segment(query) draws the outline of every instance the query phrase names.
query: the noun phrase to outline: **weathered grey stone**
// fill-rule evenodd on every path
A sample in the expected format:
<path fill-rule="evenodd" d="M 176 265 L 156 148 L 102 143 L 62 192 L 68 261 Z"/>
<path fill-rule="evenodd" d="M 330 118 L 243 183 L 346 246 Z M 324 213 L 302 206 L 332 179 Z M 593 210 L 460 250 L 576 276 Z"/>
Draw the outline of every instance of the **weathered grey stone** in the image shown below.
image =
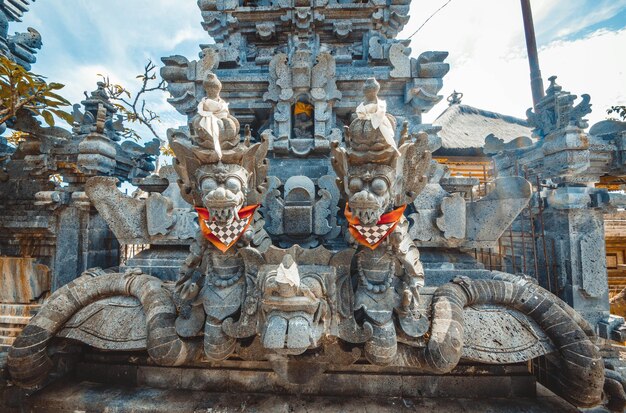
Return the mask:
<path fill-rule="evenodd" d="M 294 241 L 303 246 L 315 246 L 325 241 L 335 239 L 339 234 L 341 229 L 337 225 L 336 215 L 338 211 L 339 193 L 334 182 L 334 177 L 326 175 L 319 178 L 316 185 L 311 179 L 305 176 L 293 176 L 286 181 L 283 187 L 284 196 L 279 189 L 281 182 L 275 177 L 269 177 L 268 192 L 262 209 L 266 218 L 266 230 L 279 241 L 279 245 L 286 247 L 293 245 Z"/>
<path fill-rule="evenodd" d="M 546 99 L 539 102 L 534 113 L 530 108 L 527 112 L 528 119 L 535 127 L 534 133 L 542 138 L 549 136 L 552 132 L 557 131 L 571 125 L 583 129 L 588 126 L 587 121 L 581 118 L 591 112 L 590 96 L 586 94 L 582 94 L 582 100 L 578 105 L 574 107 L 574 103 L 576 96 L 562 90 L 562 87 L 556 84 L 556 75 L 549 78 L 550 84 L 545 93 L 552 99 Z"/>
<path fill-rule="evenodd" d="M 519 175 L 521 170 L 537 188 L 537 198 L 531 207 L 531 213 L 536 217 L 532 225 L 545 231 L 547 248 L 537 248 L 540 268 L 545 268 L 548 262 L 557 263 L 554 269 L 535 275 L 543 285 L 553 285 L 560 290 L 559 295 L 580 312 L 594 325 L 603 324 L 608 317 L 608 304 L 606 300 L 608 289 L 604 251 L 602 209 L 611 208 L 610 204 L 620 205 L 622 201 L 618 195 L 609 195 L 603 188 L 594 188 L 602 175 L 621 175 L 623 167 L 622 138 L 619 125 L 602 123 L 592 128 L 593 133 L 586 132 L 587 122 L 582 118 L 590 112 L 589 96 L 584 94 L 581 102 L 575 106 L 576 96 L 564 91 L 552 77 L 545 97 L 538 104 L 535 110 L 528 110 L 529 121 L 535 128 L 534 133 L 539 140 L 530 146 L 502 150 L 494 157 L 498 175 Z"/>
<path fill-rule="evenodd" d="M 468 241 L 465 245 L 472 246 L 482 246 L 493 247 L 504 231 L 513 221 L 527 204 L 531 196 L 532 187 L 529 182 L 520 177 L 497 178 L 494 182 L 495 188 L 485 197 L 473 203 L 469 203 L 467 207 L 467 235 Z"/>
<path fill-rule="evenodd" d="M 582 129 L 588 101 L 574 108 L 572 97 L 553 84 L 533 121 L 542 138 L 530 145 L 495 145 L 500 176 L 488 196 L 472 201 L 472 181 L 451 178 L 445 168 L 431 161 L 430 152 L 441 145 L 437 127 L 421 124 L 421 114 L 442 99 L 437 95 L 448 68 L 445 52 L 427 52 L 411 60 L 407 43 L 393 39 L 408 19 L 409 5 L 382 2 L 294 4 L 284 1 L 241 4 L 233 0 L 199 1 L 204 26 L 217 43 L 203 47 L 199 62 L 176 56 L 164 59 L 162 74 L 172 95 L 170 102 L 187 117 L 188 123 L 167 133 L 176 158 L 173 171 L 148 177 L 160 142 L 150 142 L 144 147 L 120 140 L 120 130 L 102 84 L 84 101 L 85 113 L 78 111 L 73 134 L 28 124 L 40 136 L 19 148 L 21 165 L 6 169 L 25 181 L 30 174 L 41 178 L 30 190 L 38 208 L 54 209 L 58 233 L 70 241 L 58 248 L 53 267 L 65 272 L 54 279 L 59 287 L 11 348 L 7 363 L 13 382 L 29 388 L 43 383 L 52 368 L 53 338 L 67 338 L 105 350 L 144 351 L 148 354 L 97 354 L 89 374 L 132 385 L 333 395 L 416 397 L 425 394 L 447 396 L 459 390 L 457 374 L 472 374 L 477 394 L 527 392 L 532 381 L 513 367 L 464 367 L 460 359 L 507 365 L 548 355 L 547 376 L 555 378 L 554 390 L 577 406 L 594 406 L 601 400 L 604 373 L 592 326 L 554 295 L 522 277 L 486 271 L 459 248 L 491 247 L 530 200 L 531 184 L 518 176 L 517 154 L 528 154 L 523 165 L 533 179 L 539 172 L 556 177 L 542 193 L 556 222 L 572 224 L 557 253 L 581 272 L 597 273 L 602 263 L 589 254 L 599 240 L 595 214 L 586 219 L 576 214 L 607 205 L 610 197 L 590 185 L 623 136 L 588 140 Z M 104 231 L 105 220 L 121 241 L 152 245 L 122 265 L 122 273 L 108 274 L 94 270 L 73 281 L 85 264 L 106 249 L 91 237 Z M 603 300 L 605 286 L 591 278 L 578 280 L 566 289 L 570 302 Z M 78 171 L 67 172 L 71 189 L 63 190 L 42 182 L 51 169 L 64 168 L 61 154 L 75 156 Z M 121 195 L 113 178 L 88 177 L 100 174 L 131 180 L 150 192 L 139 200 Z M 417 245 L 430 248 L 428 286 Z M 72 142 L 67 147 L 39 137 L 46 134 Z M 93 222 L 89 235 L 83 238 L 77 222 Z M 545 236 L 557 240 L 561 233 L 549 227 Z M 90 221 L 92 204 L 102 216 Z M 591 320 L 598 308 L 594 305 L 585 315 Z M 187 257 L 180 253 L 193 236 Z M 345 240 L 338 237 L 343 225 L 347 227 Z M 619 170 L 624 165 L 612 160 L 611 167 Z M 358 107 L 361 86 L 366 98 Z M 364 373 L 372 380 L 353 380 Z"/>
<path fill-rule="evenodd" d="M 121 193 L 117 187 L 117 179 L 108 177 L 93 177 L 86 183 L 86 192 L 100 213 L 109 224 L 117 239 L 124 243 L 130 244 L 137 243 L 137 244 L 146 243 L 149 239 L 145 209 L 145 202 L 140 200 L 129 197 Z"/>
<path fill-rule="evenodd" d="M 458 194 L 454 194 L 451 196 L 443 199 L 441 205 L 441 216 L 437 218 L 436 222 L 438 227 L 443 233 L 445 238 L 456 238 L 460 239 L 465 237 L 465 228 L 466 224 L 465 220 L 466 216 L 466 210 L 465 200 Z"/>
<path fill-rule="evenodd" d="M 66 322 L 62 330 L 58 333 L 59 337 L 68 338 L 82 342 L 99 349 L 117 351 L 130 351 L 145 350 L 147 346 L 146 317 L 140 301 L 132 297 L 115 296 L 111 298 L 101 300 L 87 306 L 75 314 L 70 320 Z"/>
<path fill-rule="evenodd" d="M 411 49 L 398 42 L 391 45 L 389 49 L 389 59 L 394 69 L 390 71 L 390 77 L 397 78 L 407 78 L 411 76 L 411 61 L 409 56 L 411 51 Z"/>
<path fill-rule="evenodd" d="M 488 306 L 467 307 L 464 313 L 465 336 L 464 338 L 463 359 L 493 364 L 498 363 L 514 363 L 538 357 L 542 355 L 551 353 L 555 350 L 551 341 L 536 323 L 531 319 L 515 311 L 507 310 L 498 307 Z"/>

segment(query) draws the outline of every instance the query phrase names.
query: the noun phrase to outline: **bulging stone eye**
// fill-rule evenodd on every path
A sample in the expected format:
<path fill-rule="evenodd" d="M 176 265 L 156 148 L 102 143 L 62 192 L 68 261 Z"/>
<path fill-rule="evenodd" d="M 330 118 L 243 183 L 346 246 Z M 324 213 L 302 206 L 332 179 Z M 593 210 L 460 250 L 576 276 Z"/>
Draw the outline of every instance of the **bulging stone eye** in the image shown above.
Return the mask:
<path fill-rule="evenodd" d="M 375 178 L 372 182 L 371 185 L 372 191 L 378 195 L 384 195 L 388 188 L 388 186 L 384 179 L 379 178 Z"/>
<path fill-rule="evenodd" d="M 363 187 L 363 183 L 361 179 L 359 178 L 352 178 L 351 180 L 350 178 L 349 187 L 350 191 L 354 193 L 360 191 Z"/>
<path fill-rule="evenodd" d="M 215 190 L 217 188 L 217 184 L 215 180 L 211 178 L 206 178 L 208 179 L 203 180 L 201 185 L 202 187 L 202 191 L 205 193 Z"/>
<path fill-rule="evenodd" d="M 239 180 L 233 177 L 231 177 L 226 180 L 226 185 L 225 183 L 226 189 L 227 189 L 235 193 L 240 191 L 241 189 L 241 184 Z"/>

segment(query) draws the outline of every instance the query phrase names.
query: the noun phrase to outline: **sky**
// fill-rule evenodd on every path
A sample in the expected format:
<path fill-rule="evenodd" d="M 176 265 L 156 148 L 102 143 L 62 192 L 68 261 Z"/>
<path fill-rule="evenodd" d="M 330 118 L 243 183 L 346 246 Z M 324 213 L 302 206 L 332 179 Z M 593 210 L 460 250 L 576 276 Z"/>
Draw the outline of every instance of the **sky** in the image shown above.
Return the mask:
<path fill-rule="evenodd" d="M 161 56 L 182 55 L 192 60 L 197 58 L 200 43 L 212 43 L 210 36 L 200 27 L 201 15 L 195 0 L 36 0 L 21 23 L 12 23 L 9 32 L 24 31 L 31 25 L 42 34 L 43 47 L 32 70 L 67 86 L 60 92 L 73 103 L 84 99 L 83 91 L 94 90 L 99 74 L 106 74 L 132 91 L 138 88 L 137 76 L 149 59 L 161 66 Z M 464 94 L 463 103 L 484 109 L 524 118 L 526 110 L 532 103 L 520 4 L 519 0 L 452 0 L 411 38 L 411 55 L 415 57 L 427 50 L 444 50 L 449 52 L 448 62 L 452 68 L 444 80 L 443 101 L 423 117 L 425 122 L 432 122 L 447 106 L 446 97 L 455 90 Z M 574 94 L 590 93 L 594 112 L 588 116 L 590 124 L 605 119 L 608 106 L 626 103 L 626 0 L 536 0 L 532 2 L 539 53 L 539 59 L 545 85 L 549 76 L 557 75 L 559 84 Z M 413 0 L 408 24 L 398 38 L 407 38 L 448 0 Z M 167 128 L 183 124 L 186 120 L 167 103 L 167 93 L 160 93 L 150 97 L 149 106 L 161 115 L 162 122 L 155 127 L 164 139 Z"/>

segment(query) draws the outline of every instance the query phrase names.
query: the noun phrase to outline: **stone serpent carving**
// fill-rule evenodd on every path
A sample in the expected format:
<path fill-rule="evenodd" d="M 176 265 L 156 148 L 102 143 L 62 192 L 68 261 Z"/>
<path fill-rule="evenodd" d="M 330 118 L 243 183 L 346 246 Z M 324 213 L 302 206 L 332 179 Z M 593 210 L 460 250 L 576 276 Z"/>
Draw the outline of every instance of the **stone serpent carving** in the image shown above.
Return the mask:
<path fill-rule="evenodd" d="M 594 406 L 600 402 L 604 380 L 604 365 L 598 351 L 576 318 L 570 316 L 570 311 L 544 289 L 530 282 L 516 283 L 500 280 L 472 280 L 463 278 L 439 287 L 435 292 L 431 305 L 432 321 L 426 346 L 421 348 L 399 346 L 395 364 L 414 367 L 422 371 L 437 374 L 449 373 L 456 367 L 461 357 L 464 330 L 463 311 L 466 306 L 486 304 L 498 305 L 516 310 L 533 318 L 547 334 L 557 348 L 562 363 L 558 371 L 558 394 L 577 406 Z M 47 304 L 25 329 L 9 352 L 8 365 L 13 381 L 20 386 L 33 388 L 44 382 L 53 365 L 47 353 L 48 345 L 54 336 L 75 313 L 95 301 L 116 295 L 136 297 L 142 304 L 147 320 L 147 353 L 156 364 L 166 366 L 178 366 L 191 362 L 202 354 L 201 340 L 183 339 L 176 334 L 174 324 L 177 313 L 170 292 L 164 289 L 161 281 L 148 275 L 129 272 L 125 274 L 107 274 L 96 277 L 84 276 L 66 285 L 53 294 Z"/>
<path fill-rule="evenodd" d="M 557 348 L 562 362 L 557 374 L 560 385 L 557 393 L 576 406 L 585 407 L 595 406 L 600 403 L 604 378 L 604 365 L 596 347 L 578 323 L 552 294 L 540 287 L 531 283 L 519 284 L 498 280 L 472 280 L 464 278 L 442 286 L 436 290 L 431 306 L 433 311 L 429 342 L 426 347 L 416 350 L 406 349 L 402 356 L 407 364 L 437 374 L 449 373 L 459 362 L 463 345 L 463 309 L 469 305 L 494 304 L 514 309 L 533 318 L 548 335 Z"/>
<path fill-rule="evenodd" d="M 177 313 L 174 303 L 160 280 L 154 277 L 132 271 L 125 274 L 106 274 L 95 277 L 83 276 L 67 284 L 52 294 L 48 302 L 24 329 L 8 352 L 8 368 L 14 382 L 24 387 L 33 388 L 43 383 L 54 366 L 47 352 L 48 345 L 55 335 L 73 315 L 93 302 L 112 296 L 134 296 L 141 302 L 146 315 L 148 336 L 147 341 L 147 352 L 156 364 L 167 366 L 179 366 L 195 358 L 202 347 L 199 342 L 185 341 L 176 334 L 174 324 Z"/>

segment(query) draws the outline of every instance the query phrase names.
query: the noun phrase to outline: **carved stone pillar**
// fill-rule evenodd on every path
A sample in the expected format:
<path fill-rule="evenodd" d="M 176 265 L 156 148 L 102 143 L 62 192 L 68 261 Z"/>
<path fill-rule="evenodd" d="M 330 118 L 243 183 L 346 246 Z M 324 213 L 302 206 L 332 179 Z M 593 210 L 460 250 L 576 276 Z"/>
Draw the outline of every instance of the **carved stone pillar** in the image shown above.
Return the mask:
<path fill-rule="evenodd" d="M 547 269 L 539 272 L 545 279 L 540 282 L 545 286 L 550 285 L 555 292 L 594 326 L 607 319 L 609 314 L 608 288 L 604 234 L 603 210 L 590 208 L 562 208 L 548 207 L 543 214 L 547 260 L 544 256 L 544 246 L 541 238 L 536 242 L 541 262 Z"/>

